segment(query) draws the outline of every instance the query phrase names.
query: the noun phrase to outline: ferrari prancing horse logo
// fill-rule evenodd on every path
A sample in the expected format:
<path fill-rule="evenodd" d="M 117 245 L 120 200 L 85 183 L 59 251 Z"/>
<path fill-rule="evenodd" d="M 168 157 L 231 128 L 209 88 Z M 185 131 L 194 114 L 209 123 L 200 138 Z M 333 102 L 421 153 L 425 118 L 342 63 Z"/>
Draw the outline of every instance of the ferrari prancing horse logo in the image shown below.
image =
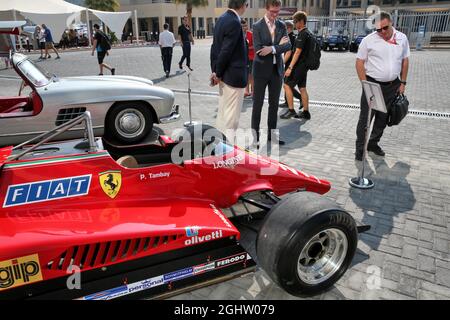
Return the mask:
<path fill-rule="evenodd" d="M 99 178 L 100 184 L 103 190 L 109 197 L 113 199 L 116 197 L 120 190 L 121 186 L 121 172 L 119 171 L 107 171 L 99 174 Z"/>

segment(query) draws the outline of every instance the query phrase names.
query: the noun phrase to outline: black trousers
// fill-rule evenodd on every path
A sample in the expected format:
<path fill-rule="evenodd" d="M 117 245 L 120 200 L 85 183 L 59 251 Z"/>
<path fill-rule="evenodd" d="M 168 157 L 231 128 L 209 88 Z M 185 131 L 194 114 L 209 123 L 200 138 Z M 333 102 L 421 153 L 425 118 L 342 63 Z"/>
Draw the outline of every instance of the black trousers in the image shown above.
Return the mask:
<path fill-rule="evenodd" d="M 173 48 L 171 47 L 163 47 L 162 49 L 161 47 L 161 52 L 163 64 L 164 72 L 168 72 L 170 73 L 172 58 Z"/>
<path fill-rule="evenodd" d="M 367 125 L 367 120 L 369 108 L 367 100 L 363 90 L 361 98 L 360 114 L 356 132 L 357 137 L 356 144 L 356 152 L 362 152 L 364 148 L 365 129 Z M 384 130 L 387 125 L 388 115 L 387 113 L 383 113 L 372 109 L 372 119 L 375 117 L 373 128 L 369 140 L 369 145 L 377 145 L 381 138 Z M 397 79 L 391 82 L 379 82 L 372 78 L 367 76 L 368 81 L 379 83 L 382 91 L 387 109 L 392 103 L 396 96 L 401 83 L 399 79 Z"/>
<path fill-rule="evenodd" d="M 277 125 L 279 101 L 282 84 L 282 77 L 278 73 L 277 67 L 274 63 L 273 71 L 270 78 L 254 78 L 254 83 L 253 104 L 252 115 L 251 128 L 256 131 L 258 139 L 259 135 L 262 109 L 263 106 L 266 87 L 268 87 L 269 101 L 268 120 L 267 125 L 268 123 L 269 134 L 271 129 L 276 129 Z"/>
<path fill-rule="evenodd" d="M 183 54 L 179 63 L 181 66 L 186 58 L 186 64 L 189 68 L 190 66 L 191 47 L 191 43 L 189 42 L 183 42 L 182 48 Z"/>

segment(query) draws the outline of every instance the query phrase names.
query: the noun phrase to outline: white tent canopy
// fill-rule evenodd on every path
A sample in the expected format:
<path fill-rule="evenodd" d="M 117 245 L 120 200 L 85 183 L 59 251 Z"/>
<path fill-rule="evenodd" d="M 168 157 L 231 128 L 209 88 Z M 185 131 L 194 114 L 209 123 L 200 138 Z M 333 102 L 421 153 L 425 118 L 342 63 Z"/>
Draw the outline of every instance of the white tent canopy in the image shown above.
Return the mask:
<path fill-rule="evenodd" d="M 72 13 L 81 11 L 86 9 L 86 8 L 69 3 L 62 0 L 40 0 L 36 1 L 24 0 L 17 0 L 9 1 L 3 0 L 5 1 L 0 1 L 0 11 L 9 11 L 14 10 L 22 12 L 31 12 L 37 14 L 51 14 Z"/>
<path fill-rule="evenodd" d="M 89 11 L 96 15 L 101 21 L 113 31 L 118 39 L 120 39 L 122 35 L 124 27 L 127 21 L 131 16 L 131 11 L 125 12 L 108 12 L 100 11 L 89 9 Z"/>
<path fill-rule="evenodd" d="M 80 16 L 81 12 L 88 10 L 98 17 L 101 21 L 115 33 L 117 38 L 121 39 L 123 28 L 127 21 L 131 16 L 131 12 L 109 12 L 93 10 L 66 2 L 62 0 L 40 0 L 36 1 L 24 0 L 14 0 L 10 1 L 2 0 L 0 3 L 0 11 L 8 11 L 14 14 L 19 13 L 24 17 L 36 24 L 46 24 L 51 29 L 55 41 L 59 41 L 59 36 L 63 33 L 66 28 L 70 27 L 74 20 L 78 20 Z"/>

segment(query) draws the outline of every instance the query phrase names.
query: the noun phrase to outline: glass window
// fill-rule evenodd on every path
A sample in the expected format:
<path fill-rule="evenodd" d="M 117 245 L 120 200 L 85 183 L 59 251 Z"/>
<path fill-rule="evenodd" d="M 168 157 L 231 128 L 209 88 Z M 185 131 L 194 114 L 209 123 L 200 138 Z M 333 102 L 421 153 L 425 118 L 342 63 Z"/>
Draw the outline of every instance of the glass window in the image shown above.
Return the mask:
<path fill-rule="evenodd" d="M 51 78 L 48 74 L 48 72 L 46 72 L 41 69 L 32 62 L 31 61 L 27 59 L 22 62 L 18 65 L 18 67 L 25 76 L 31 83 L 37 87 L 45 86 L 49 83 Z"/>

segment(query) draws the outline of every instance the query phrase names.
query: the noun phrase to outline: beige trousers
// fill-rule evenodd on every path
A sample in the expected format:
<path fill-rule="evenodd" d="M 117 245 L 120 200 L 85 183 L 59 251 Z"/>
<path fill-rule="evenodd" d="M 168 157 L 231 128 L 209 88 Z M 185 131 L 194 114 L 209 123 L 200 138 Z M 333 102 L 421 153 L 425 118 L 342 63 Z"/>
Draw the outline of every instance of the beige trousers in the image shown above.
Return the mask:
<path fill-rule="evenodd" d="M 238 88 L 232 87 L 228 85 L 221 81 L 219 84 L 219 104 L 217 117 L 216 122 L 216 128 L 222 132 L 226 135 L 230 142 L 234 142 L 235 136 L 235 132 L 239 125 L 239 120 L 242 107 L 243 103 L 245 88 Z"/>

